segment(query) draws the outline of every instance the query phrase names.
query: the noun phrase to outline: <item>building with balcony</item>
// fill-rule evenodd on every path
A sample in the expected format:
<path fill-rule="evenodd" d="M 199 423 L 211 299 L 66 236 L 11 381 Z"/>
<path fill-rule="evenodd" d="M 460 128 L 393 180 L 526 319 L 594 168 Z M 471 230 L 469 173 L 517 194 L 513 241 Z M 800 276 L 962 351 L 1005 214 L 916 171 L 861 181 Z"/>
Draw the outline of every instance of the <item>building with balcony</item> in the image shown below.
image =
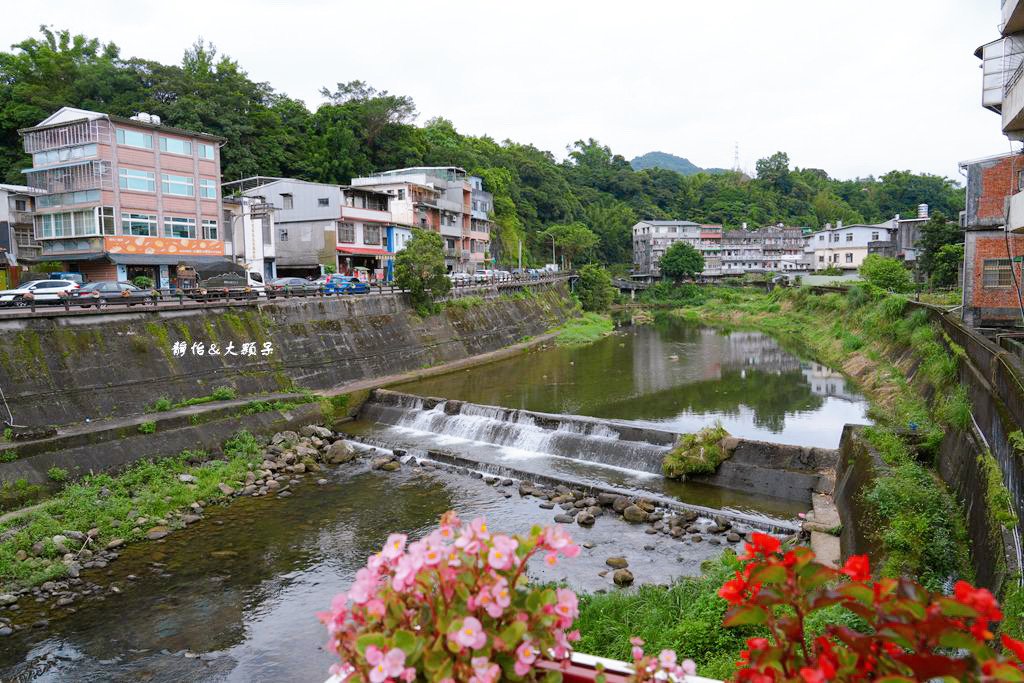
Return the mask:
<path fill-rule="evenodd" d="M 371 176 L 351 179 L 352 187 L 371 189 L 391 195 L 392 221 L 397 225 L 409 228 L 423 228 L 439 233 L 444 241 L 445 260 L 449 271 L 471 272 L 492 260 L 491 243 L 493 200 L 492 194 L 484 190 L 482 180 L 469 175 L 460 167 L 414 167 L 387 171 Z"/>
<path fill-rule="evenodd" d="M 722 271 L 722 225 L 703 225 L 689 221 L 646 220 L 638 222 L 632 227 L 633 243 L 633 277 L 642 280 L 661 279 L 660 261 L 669 247 L 678 242 L 684 242 L 691 245 L 704 256 L 705 267 L 701 275 L 710 277 L 720 275 Z"/>
<path fill-rule="evenodd" d="M 823 270 L 830 267 L 853 271 L 859 269 L 869 252 L 869 244 L 875 242 L 883 242 L 891 240 L 895 232 L 891 221 L 882 224 L 866 225 L 861 224 L 845 226 L 840 220 L 835 226 L 828 226 L 823 230 L 809 236 L 811 245 L 813 245 L 813 270 Z"/>
<path fill-rule="evenodd" d="M 34 262 L 38 261 L 42 249 L 40 243 L 35 240 L 33 229 L 33 214 L 35 210 L 35 199 L 41 192 L 27 186 L 0 184 L 0 288 L 18 284 L 21 272 L 31 267 Z"/>
<path fill-rule="evenodd" d="M 181 262 L 202 263 L 223 260 L 225 251 L 222 232 L 223 209 L 220 192 L 220 148 L 224 138 L 163 125 L 159 117 L 142 114 L 127 118 L 65 106 L 35 126 L 20 131 L 25 152 L 32 154 L 33 167 L 24 171 L 26 183 L 36 194 L 33 215 L 33 237 L 40 245 L 37 259 L 63 262 L 67 271 L 80 272 L 86 280 L 127 279 L 143 274 L 162 287 L 169 286 L 173 266 Z"/>
<path fill-rule="evenodd" d="M 722 275 L 741 275 L 748 272 L 764 272 L 764 237 L 756 231 L 743 229 L 724 232 L 722 240 Z"/>
<path fill-rule="evenodd" d="M 388 227 L 393 225 L 389 194 L 368 188 L 345 186 L 292 179 L 257 176 L 224 184 L 225 191 L 259 200 L 272 208 L 274 229 L 273 240 L 277 276 L 318 277 L 329 267 L 342 274 L 351 274 L 358 269 L 366 269 L 372 279 L 383 279 L 388 269 L 387 264 L 394 254 L 388 249 L 386 237 Z"/>

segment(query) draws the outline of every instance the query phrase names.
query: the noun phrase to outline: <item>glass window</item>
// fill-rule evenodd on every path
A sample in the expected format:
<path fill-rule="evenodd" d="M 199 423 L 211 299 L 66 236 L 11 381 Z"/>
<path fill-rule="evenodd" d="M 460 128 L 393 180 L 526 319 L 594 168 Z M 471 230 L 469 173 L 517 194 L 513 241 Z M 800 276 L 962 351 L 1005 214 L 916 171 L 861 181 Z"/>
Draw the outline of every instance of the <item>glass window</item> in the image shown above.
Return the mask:
<path fill-rule="evenodd" d="M 194 178 L 190 176 L 182 176 L 167 174 L 162 174 L 162 190 L 163 194 L 190 197 L 194 196 Z"/>
<path fill-rule="evenodd" d="M 397 197 L 400 201 L 405 199 L 405 189 L 399 189 L 397 192 Z"/>
<path fill-rule="evenodd" d="M 194 218 L 174 217 L 168 216 L 164 218 L 164 236 L 176 238 L 196 239 L 196 222 Z"/>
<path fill-rule="evenodd" d="M 158 236 L 157 227 L 157 216 L 148 214 L 121 213 L 122 234 L 126 235 L 141 236 Z"/>
<path fill-rule="evenodd" d="M 278 241 L 288 241 L 288 230 L 283 228 L 279 229 Z"/>
<path fill-rule="evenodd" d="M 202 222 L 202 231 L 203 239 L 218 240 L 218 221 L 205 219 Z"/>
<path fill-rule="evenodd" d="M 191 141 L 174 138 L 160 137 L 160 148 L 162 152 L 190 156 L 192 155 L 192 146 Z"/>
<path fill-rule="evenodd" d="M 119 185 L 121 189 L 138 191 L 155 192 L 155 174 L 151 172 L 127 168 L 119 168 Z"/>
<path fill-rule="evenodd" d="M 293 196 L 290 194 L 283 194 L 281 195 L 283 203 L 283 209 L 293 209 Z"/>
<path fill-rule="evenodd" d="M 878 241 L 879 237 L 879 233 L 877 232 L 873 232 L 871 238 L 872 241 Z"/>
<path fill-rule="evenodd" d="M 122 145 L 148 149 L 152 149 L 153 145 L 153 135 L 137 131 L 118 128 L 117 130 L 116 137 L 118 144 Z"/>
<path fill-rule="evenodd" d="M 852 263 L 853 261 L 853 255 L 852 253 L 848 253 L 845 255 L 846 259 L 846 263 Z"/>
<path fill-rule="evenodd" d="M 1011 264 L 1009 259 L 985 259 L 983 263 L 983 279 L 982 283 L 984 287 L 1008 287 L 1012 286 L 1012 279 Z"/>
<path fill-rule="evenodd" d="M 106 206 L 97 207 L 97 212 L 99 219 L 102 234 L 107 235 L 115 235 L 116 231 L 114 213 L 114 207 Z"/>
<path fill-rule="evenodd" d="M 214 145 L 203 143 L 198 144 L 199 158 L 201 159 L 212 160 L 215 158 Z"/>
<path fill-rule="evenodd" d="M 372 226 L 364 224 L 363 229 L 364 244 L 378 245 L 381 244 L 381 231 L 380 226 Z"/>
<path fill-rule="evenodd" d="M 338 223 L 338 241 L 344 243 L 355 243 L 355 228 L 353 223 L 348 222 Z"/>
<path fill-rule="evenodd" d="M 200 197 L 207 199 L 216 199 L 217 195 L 216 184 L 214 180 L 210 179 L 200 179 L 199 183 L 200 191 Z"/>
<path fill-rule="evenodd" d="M 324 207 L 329 206 L 329 198 L 318 198 L 318 206 L 320 207 Z"/>
<path fill-rule="evenodd" d="M 846 233 L 846 241 L 848 242 L 852 242 L 853 240 L 853 234 L 851 233 Z"/>

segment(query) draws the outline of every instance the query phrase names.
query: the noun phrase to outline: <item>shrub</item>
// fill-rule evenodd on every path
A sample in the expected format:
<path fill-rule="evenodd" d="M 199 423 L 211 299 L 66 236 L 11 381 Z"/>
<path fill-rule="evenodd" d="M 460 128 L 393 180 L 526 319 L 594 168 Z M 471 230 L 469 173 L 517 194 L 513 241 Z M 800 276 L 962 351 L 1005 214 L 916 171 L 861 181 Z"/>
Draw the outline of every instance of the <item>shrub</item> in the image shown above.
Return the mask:
<path fill-rule="evenodd" d="M 395 280 L 399 287 L 409 291 L 411 304 L 422 315 L 429 315 L 436 310 L 434 299 L 446 295 L 451 287 L 451 282 L 447 277 L 443 250 L 444 244 L 440 235 L 427 230 L 414 229 L 412 237 L 401 251 L 395 256 Z"/>
<path fill-rule="evenodd" d="M 141 289 L 148 289 L 153 287 L 154 283 L 153 279 L 147 276 L 140 275 L 132 278 L 132 283 L 137 287 Z"/>
<path fill-rule="evenodd" d="M 151 409 L 147 412 L 165 412 L 171 410 L 173 406 L 172 402 L 166 398 L 158 398 L 155 402 Z"/>
<path fill-rule="evenodd" d="M 606 312 L 614 300 L 616 291 L 612 284 L 610 274 L 603 268 L 593 264 L 587 264 L 580 269 L 575 291 L 577 296 L 584 311 L 593 312 Z"/>
<path fill-rule="evenodd" d="M 60 483 L 66 481 L 68 478 L 69 474 L 67 470 L 56 466 L 47 469 L 47 475 L 50 480 Z"/>
<path fill-rule="evenodd" d="M 913 287 L 911 272 L 897 259 L 883 257 L 876 254 L 869 254 L 865 259 L 860 268 L 860 275 L 869 283 L 888 291 L 899 293 L 911 291 Z"/>
<path fill-rule="evenodd" d="M 213 400 L 233 400 L 236 396 L 235 389 L 231 387 L 218 387 L 211 394 Z"/>
<path fill-rule="evenodd" d="M 156 423 L 152 421 L 148 421 L 141 423 L 138 427 L 138 432 L 142 434 L 153 434 L 156 430 Z"/>
<path fill-rule="evenodd" d="M 3 430 L 3 438 L 8 441 L 13 441 L 13 434 L 14 436 L 13 428 L 8 427 Z"/>

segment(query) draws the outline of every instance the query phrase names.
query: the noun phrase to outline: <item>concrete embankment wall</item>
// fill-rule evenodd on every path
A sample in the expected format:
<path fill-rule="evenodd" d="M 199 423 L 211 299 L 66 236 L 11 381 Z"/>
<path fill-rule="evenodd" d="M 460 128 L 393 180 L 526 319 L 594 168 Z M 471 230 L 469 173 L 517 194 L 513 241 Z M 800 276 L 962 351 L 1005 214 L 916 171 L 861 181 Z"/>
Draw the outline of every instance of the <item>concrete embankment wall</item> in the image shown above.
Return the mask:
<path fill-rule="evenodd" d="M 530 296 L 498 295 L 470 307 L 451 306 L 439 315 L 421 319 L 399 296 L 379 295 L 343 298 L 277 300 L 257 306 L 113 313 L 100 315 L 0 320 L 0 384 L 17 423 L 34 427 L 64 425 L 112 417 L 139 415 L 161 397 L 176 402 L 208 394 L 221 385 L 234 388 L 239 396 L 304 389 L 323 390 L 355 380 L 413 370 L 489 352 L 542 333 L 571 317 L 574 305 L 565 280 L 529 286 Z M 174 343 L 218 345 L 223 355 L 173 355 Z M 270 356 L 223 356 L 229 343 L 237 352 L 250 341 L 259 349 L 269 342 L 274 350 Z"/>

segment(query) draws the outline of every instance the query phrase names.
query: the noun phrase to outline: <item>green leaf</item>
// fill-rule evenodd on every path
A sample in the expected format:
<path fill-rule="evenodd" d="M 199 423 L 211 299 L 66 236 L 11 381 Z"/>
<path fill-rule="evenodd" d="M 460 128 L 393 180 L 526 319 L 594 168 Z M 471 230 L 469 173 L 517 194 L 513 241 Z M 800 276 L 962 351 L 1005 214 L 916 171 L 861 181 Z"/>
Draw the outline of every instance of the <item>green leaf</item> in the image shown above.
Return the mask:
<path fill-rule="evenodd" d="M 785 568 L 780 565 L 767 565 L 753 572 L 749 580 L 750 584 L 777 584 L 784 583 L 787 579 L 787 573 Z"/>
<path fill-rule="evenodd" d="M 562 673 L 559 671 L 553 670 L 549 670 L 544 677 L 543 681 L 546 683 L 559 683 L 563 680 Z"/>
<path fill-rule="evenodd" d="M 764 624 L 767 620 L 767 615 L 764 609 L 760 607 L 750 605 L 737 607 L 732 609 L 727 613 L 723 622 L 724 626 L 731 627 Z"/>
<path fill-rule="evenodd" d="M 387 642 L 384 635 L 375 633 L 361 635 L 356 641 L 356 646 L 359 654 L 365 656 L 365 652 L 366 648 L 372 645 L 382 649 L 386 647 Z"/>
<path fill-rule="evenodd" d="M 846 583 L 838 588 L 837 592 L 845 597 L 855 600 L 864 605 L 869 606 L 873 604 L 874 596 L 872 589 L 862 584 L 856 583 Z"/>
<path fill-rule="evenodd" d="M 517 620 L 508 626 L 500 632 L 499 637 L 505 644 L 508 649 L 515 649 L 525 633 L 527 629 L 527 624 Z"/>
<path fill-rule="evenodd" d="M 407 661 L 411 664 L 418 659 L 421 653 L 424 642 L 422 638 L 418 638 L 411 631 L 400 629 L 393 634 L 392 645 L 400 649 L 405 652 Z"/>

